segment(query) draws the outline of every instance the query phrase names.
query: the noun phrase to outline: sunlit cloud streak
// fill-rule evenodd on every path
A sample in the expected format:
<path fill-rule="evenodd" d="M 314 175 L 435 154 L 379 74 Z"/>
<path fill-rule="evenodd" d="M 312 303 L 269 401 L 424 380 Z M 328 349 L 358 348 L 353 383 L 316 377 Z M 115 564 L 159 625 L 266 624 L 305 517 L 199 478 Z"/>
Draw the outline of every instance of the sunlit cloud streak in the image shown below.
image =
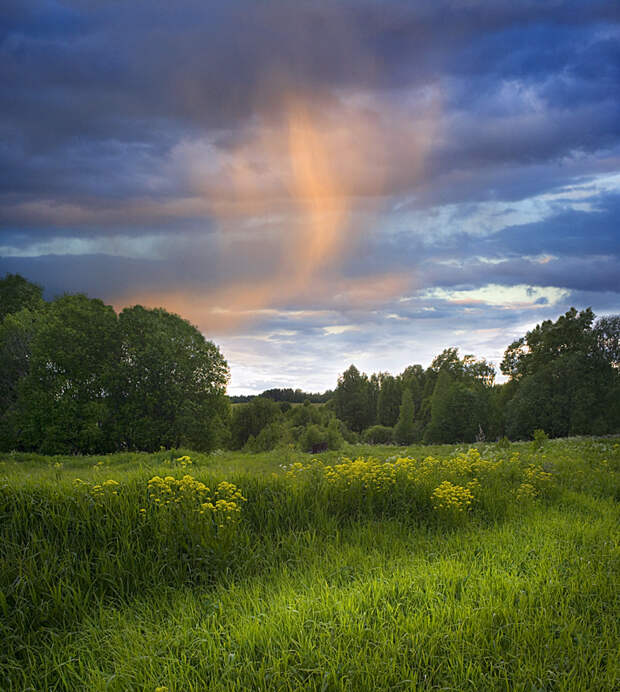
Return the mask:
<path fill-rule="evenodd" d="M 371 307 L 409 288 L 415 280 L 409 275 L 383 275 L 353 279 L 340 277 L 341 264 L 354 244 L 359 229 L 352 223 L 351 210 L 359 197 L 377 198 L 364 206 L 369 215 L 385 193 L 390 164 L 396 156 L 407 159 L 411 178 L 421 174 L 425 154 L 432 145 L 437 99 L 427 99 L 428 112 L 419 111 L 415 120 L 408 111 L 385 107 L 378 109 L 366 99 L 340 101 L 296 96 L 285 99 L 276 119 L 251 128 L 223 156 L 209 147 L 194 148 L 184 143 L 174 156 L 184 158 L 190 187 L 203 200 L 210 217 L 216 220 L 220 239 L 218 250 L 219 262 L 230 265 L 235 261 L 228 253 L 238 253 L 238 244 L 230 243 L 230 235 L 238 235 L 240 226 L 252 219 L 279 217 L 281 222 L 268 224 L 266 241 L 278 258 L 271 270 L 249 280 L 238 277 L 207 294 L 191 290 L 161 293 L 132 293 L 118 302 L 122 304 L 169 305 L 201 326 L 219 331 L 239 328 L 254 320 L 263 308 L 325 299 L 329 294 L 336 305 Z M 247 232 L 256 239 L 266 231 L 254 223 Z"/>

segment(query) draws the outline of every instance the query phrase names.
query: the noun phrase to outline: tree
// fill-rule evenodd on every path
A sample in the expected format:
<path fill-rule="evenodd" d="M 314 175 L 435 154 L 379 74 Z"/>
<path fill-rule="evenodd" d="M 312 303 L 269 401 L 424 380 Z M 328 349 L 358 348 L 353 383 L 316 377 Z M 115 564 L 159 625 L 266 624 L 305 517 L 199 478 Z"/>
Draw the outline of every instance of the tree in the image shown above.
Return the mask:
<path fill-rule="evenodd" d="M 119 430 L 118 436 L 123 446 L 132 449 L 154 450 L 161 446 L 174 447 L 184 443 L 203 449 L 219 446 L 222 429 L 229 412 L 225 391 L 229 376 L 228 366 L 218 348 L 204 337 L 198 329 L 185 320 L 160 308 L 148 309 L 138 305 L 124 310 L 119 314 L 119 338 L 120 354 L 118 367 L 115 374 L 114 395 Z"/>
<path fill-rule="evenodd" d="M 431 421 L 424 434 L 424 443 L 450 443 L 460 441 L 470 442 L 474 441 L 480 429 L 484 429 L 487 425 L 488 411 L 488 394 L 478 382 L 477 386 L 452 376 L 447 368 L 440 371 L 431 401 Z"/>
<path fill-rule="evenodd" d="M 386 373 L 378 372 L 380 373 L 373 373 L 368 380 L 368 417 L 365 428 L 377 422 L 378 400 L 379 400 L 380 392 L 383 382 L 389 375 Z"/>
<path fill-rule="evenodd" d="M 455 377 L 461 376 L 463 373 L 463 364 L 458 355 L 458 349 L 454 347 L 443 349 L 442 353 L 435 357 L 431 364 L 430 369 L 438 374 L 442 371 L 447 371 Z"/>
<path fill-rule="evenodd" d="M 371 444 L 387 444 L 393 441 L 394 435 L 394 429 L 391 427 L 380 425 L 374 425 L 365 430 L 362 436 L 363 442 Z"/>
<path fill-rule="evenodd" d="M 402 386 L 399 380 L 389 374 L 382 379 L 377 406 L 377 420 L 380 425 L 391 427 L 395 425 L 398 419 L 399 415 L 402 397 Z"/>
<path fill-rule="evenodd" d="M 601 357 L 616 370 L 620 369 L 620 315 L 615 315 L 600 318 L 596 320 L 593 330 L 596 344 L 596 348 Z"/>
<path fill-rule="evenodd" d="M 83 295 L 65 295 L 52 302 L 35 320 L 31 337 L 28 371 L 19 382 L 15 422 L 16 446 L 46 453 L 92 453 L 112 450 L 110 395 L 112 378 L 116 362 L 117 346 L 117 318 L 113 309 L 99 300 L 90 299 Z"/>
<path fill-rule="evenodd" d="M 2 279 L 0 279 L 0 324 L 7 315 L 18 312 L 23 309 L 34 311 L 38 310 L 43 306 L 42 287 L 28 281 L 19 274 L 8 274 Z"/>
<path fill-rule="evenodd" d="M 424 443 L 440 443 L 452 441 L 454 420 L 451 420 L 452 412 L 452 403 L 453 379 L 448 368 L 440 369 L 439 375 L 434 388 L 431 400 L 431 420 L 424 434 Z"/>
<path fill-rule="evenodd" d="M 233 447 L 237 449 L 243 447 L 251 436 L 257 438 L 263 429 L 267 426 L 278 421 L 281 417 L 280 409 L 277 403 L 270 399 L 260 397 L 256 397 L 246 404 L 239 404 L 235 406 L 232 417 L 231 426 L 231 443 Z"/>
<path fill-rule="evenodd" d="M 254 452 L 258 452 L 269 451 L 275 448 L 278 444 L 284 440 L 285 436 L 285 430 L 281 423 L 275 422 L 269 424 L 262 428 L 259 434 L 255 437 L 250 435 L 244 449 Z"/>
<path fill-rule="evenodd" d="M 344 442 L 340 429 L 341 422 L 336 418 L 332 418 L 327 427 L 327 438 L 328 448 L 331 450 L 337 450 L 341 448 Z"/>
<path fill-rule="evenodd" d="M 328 430 L 315 424 L 311 424 L 305 428 L 300 438 L 299 443 L 302 451 L 310 452 L 314 446 L 326 443 L 329 447 L 329 437 Z"/>
<path fill-rule="evenodd" d="M 536 372 L 553 361 L 568 353 L 578 353 L 585 354 L 592 353 L 595 348 L 596 340 L 591 326 L 594 319 L 594 315 L 590 307 L 578 313 L 575 308 L 571 308 L 567 313 L 559 318 L 555 323 L 550 320 L 544 321 L 508 347 L 500 367 L 503 373 L 512 379 L 517 380 Z"/>
<path fill-rule="evenodd" d="M 398 421 L 394 429 L 394 441 L 399 444 L 411 444 L 415 439 L 416 433 L 416 429 L 414 421 L 414 407 L 412 393 L 408 388 L 403 391 Z"/>
<path fill-rule="evenodd" d="M 302 426 L 304 427 L 312 423 L 319 425 L 323 423 L 323 415 L 322 411 L 323 407 L 320 407 L 311 405 L 309 400 L 305 400 L 302 406 L 293 407 L 288 415 L 289 420 L 293 426 Z"/>
<path fill-rule="evenodd" d="M 37 324 L 42 316 L 42 310 L 36 311 L 25 308 L 17 312 L 7 314 L 0 326 L 0 399 L 0 449 L 10 449 L 17 446 L 16 433 L 20 426 L 19 415 L 16 408 L 19 396 L 20 384 L 29 371 L 31 359 L 31 343 L 37 328 Z"/>
<path fill-rule="evenodd" d="M 495 370 L 493 366 L 484 359 L 476 359 L 474 355 L 469 354 L 460 359 L 457 348 L 448 348 L 435 358 L 430 367 L 431 370 L 438 374 L 443 371 L 448 371 L 455 379 L 462 380 L 476 381 L 486 386 L 492 386 L 495 376 Z"/>
<path fill-rule="evenodd" d="M 492 387 L 495 379 L 495 370 L 494 366 L 484 359 L 478 359 L 471 355 L 465 355 L 462 361 L 463 378 L 482 385 L 485 387 Z"/>
<path fill-rule="evenodd" d="M 601 434 L 617 430 L 620 418 L 620 376 L 617 368 L 619 323 L 618 317 L 603 318 L 593 325 L 594 315 L 590 307 L 580 312 L 572 308 L 555 322 L 546 320 L 508 347 L 501 366 L 504 373 L 510 376 L 515 396 L 506 404 L 506 431 L 512 437 L 521 438 L 530 436 L 535 429 L 543 429 L 551 436 L 574 434 Z"/>
<path fill-rule="evenodd" d="M 365 374 L 361 374 L 353 364 L 338 378 L 338 385 L 334 394 L 334 407 L 337 417 L 344 421 L 351 430 L 360 432 L 371 424 L 374 419 L 374 411 L 372 403 L 369 379 Z"/>
<path fill-rule="evenodd" d="M 421 365 L 415 364 L 406 368 L 401 374 L 398 379 L 400 380 L 402 386 L 410 389 L 412 393 L 415 410 L 419 413 L 422 405 L 422 400 L 426 382 L 426 373 Z"/>

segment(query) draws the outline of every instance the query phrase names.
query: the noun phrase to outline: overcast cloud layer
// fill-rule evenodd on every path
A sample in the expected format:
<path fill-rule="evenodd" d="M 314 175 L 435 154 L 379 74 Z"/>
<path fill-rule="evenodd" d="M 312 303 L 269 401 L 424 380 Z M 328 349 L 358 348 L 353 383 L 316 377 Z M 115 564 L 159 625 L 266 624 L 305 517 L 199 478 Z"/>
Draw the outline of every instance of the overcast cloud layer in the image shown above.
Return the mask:
<path fill-rule="evenodd" d="M 17 272 L 45 286 L 47 298 L 63 292 L 85 292 L 121 308 L 138 302 L 179 312 L 219 344 L 232 369 L 231 393 L 256 392 L 279 385 L 325 390 L 352 361 L 362 370 L 398 372 L 411 363 L 426 364 L 445 347 L 455 346 L 498 363 L 511 340 L 545 318 L 555 318 L 572 305 L 602 314 L 620 312 L 620 7 L 615 0 L 520 2 L 493 0 L 278 2 L 127 2 L 3 0 L 0 29 L 0 273 Z"/>

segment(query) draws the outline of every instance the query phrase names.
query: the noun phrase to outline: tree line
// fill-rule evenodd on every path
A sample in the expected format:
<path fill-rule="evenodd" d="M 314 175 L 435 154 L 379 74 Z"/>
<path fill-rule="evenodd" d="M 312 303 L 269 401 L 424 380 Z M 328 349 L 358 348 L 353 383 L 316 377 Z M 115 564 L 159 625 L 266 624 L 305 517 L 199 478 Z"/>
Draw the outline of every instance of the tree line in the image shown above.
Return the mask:
<path fill-rule="evenodd" d="M 319 444 L 335 450 L 345 442 L 390 443 L 449 443 L 501 438 L 525 439 L 541 428 L 551 436 L 609 434 L 620 429 L 620 316 L 596 318 L 591 309 L 579 311 L 573 308 L 556 320 L 542 322 L 507 348 L 500 368 L 509 381 L 497 385 L 493 365 L 472 355 L 460 356 L 456 348 L 446 348 L 427 368 L 413 364 L 397 375 L 382 372 L 365 375 L 352 364 L 339 378 L 335 389 L 321 394 L 306 394 L 298 389 L 273 389 L 233 405 L 225 393 L 230 371 L 219 349 L 187 321 L 160 308 L 129 307 L 118 313 L 101 301 L 81 295 L 66 295 L 44 302 L 41 288 L 16 274 L 0 279 L 0 448 L 47 453 L 100 453 L 121 450 L 151 450 L 184 446 L 200 450 L 226 447 L 258 452 L 289 444 L 306 451 Z"/>
<path fill-rule="evenodd" d="M 434 443 L 471 442 L 481 439 L 494 440 L 504 436 L 514 439 L 527 439 L 539 428 L 554 437 L 574 435 L 603 435 L 620 430 L 620 316 L 596 318 L 590 308 L 580 311 L 572 308 L 556 321 L 544 321 L 508 347 L 501 365 L 501 372 L 509 378 L 505 384 L 495 384 L 495 371 L 492 365 L 471 355 L 460 358 L 456 348 L 447 348 L 425 369 L 419 365 L 409 366 L 397 377 L 383 372 L 368 377 L 352 366 L 340 377 L 333 401 L 336 415 L 370 441 L 392 441 L 402 444 L 414 442 Z"/>
<path fill-rule="evenodd" d="M 277 402 L 297 403 L 299 404 L 308 401 L 311 403 L 326 403 L 333 397 L 333 390 L 328 390 L 322 393 L 311 393 L 305 392 L 298 388 L 294 390 L 291 388 L 274 388 L 263 391 L 259 396 Z M 231 403 L 247 403 L 254 399 L 258 395 L 234 395 L 236 396 L 229 396 Z"/>

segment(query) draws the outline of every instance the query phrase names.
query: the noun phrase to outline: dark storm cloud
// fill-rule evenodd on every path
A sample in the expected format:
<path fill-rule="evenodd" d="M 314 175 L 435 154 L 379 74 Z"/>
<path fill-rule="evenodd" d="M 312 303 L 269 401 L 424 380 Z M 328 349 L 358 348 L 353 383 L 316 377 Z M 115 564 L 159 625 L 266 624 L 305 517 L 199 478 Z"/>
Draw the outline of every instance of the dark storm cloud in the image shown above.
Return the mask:
<path fill-rule="evenodd" d="M 601 255 L 617 261 L 620 257 L 620 194 L 608 194 L 584 201 L 594 207 L 593 211 L 566 210 L 540 222 L 508 227 L 497 233 L 476 243 L 471 249 L 484 256 L 497 257 L 549 254 L 564 258 L 582 258 L 588 255 Z M 620 289 L 620 278 L 616 287 Z"/>
<path fill-rule="evenodd" d="M 94 298 L 101 297 L 102 286 L 106 287 L 106 301 L 113 302 L 116 295 L 145 286 L 153 288 L 158 281 L 171 282 L 176 270 L 168 261 L 141 260 L 97 255 L 47 255 L 41 257 L 27 258 L 13 257 L 0 259 L 0 275 L 7 273 L 17 273 L 44 287 L 44 297 L 49 300 L 65 293 L 84 293 Z"/>
<path fill-rule="evenodd" d="M 189 135 L 237 127 L 259 107 L 267 111 L 283 84 L 288 88 L 337 90 L 343 88 L 400 89 L 442 81 L 442 97 L 453 112 L 446 144 L 436 156 L 439 172 L 467 161 L 477 164 L 492 161 L 529 161 L 559 156 L 579 148 L 595 149 L 617 139 L 619 116 L 617 88 L 619 56 L 617 36 L 604 36 L 620 19 L 616 2 L 531 3 L 433 3 L 376 2 L 364 1 L 339 3 L 234 2 L 140 3 L 9 3 L 2 27 L 0 72 L 3 107 L 0 128 L 8 145 L 1 152 L 3 168 L 12 172 L 2 184 L 5 191 L 67 195 L 72 181 L 79 191 L 114 195 L 121 187 L 105 179 L 120 171 L 125 192 L 141 188 L 139 183 L 130 184 L 131 173 L 146 164 L 153 166 L 183 132 Z M 496 93 L 503 80 L 517 80 L 537 88 L 546 110 L 528 118 L 500 111 L 522 103 L 502 104 Z M 560 112 L 567 104 L 583 106 L 577 113 Z M 550 121 L 544 111 L 560 109 Z"/>

